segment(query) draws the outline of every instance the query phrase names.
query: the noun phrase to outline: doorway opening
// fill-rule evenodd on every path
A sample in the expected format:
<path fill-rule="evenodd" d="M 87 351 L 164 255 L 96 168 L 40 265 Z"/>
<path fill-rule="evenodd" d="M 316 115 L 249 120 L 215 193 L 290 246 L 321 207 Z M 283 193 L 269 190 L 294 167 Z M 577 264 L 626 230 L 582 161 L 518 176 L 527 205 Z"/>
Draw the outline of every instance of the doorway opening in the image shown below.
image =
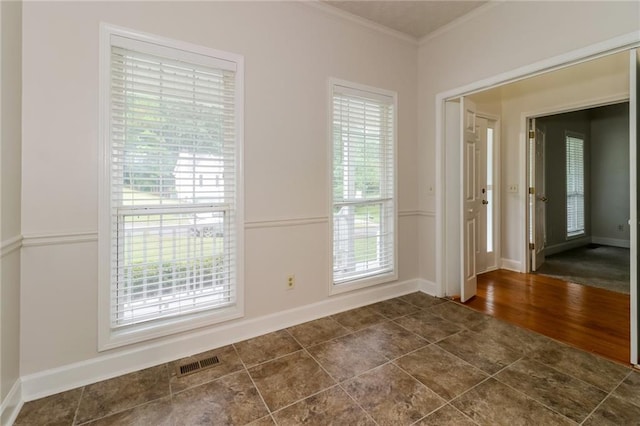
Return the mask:
<path fill-rule="evenodd" d="M 499 227 L 501 248 L 497 262 L 498 268 L 527 273 L 530 269 L 530 228 L 528 224 L 530 213 L 528 163 L 528 130 L 525 125 L 527 117 L 539 116 L 549 111 L 576 110 L 589 105 L 602 105 L 630 98 L 629 117 L 636 117 L 636 69 L 640 56 L 634 49 L 628 50 L 621 49 L 616 53 L 595 52 L 597 58 L 573 64 L 558 62 L 559 68 L 553 71 L 535 75 L 535 70 L 529 73 L 523 72 L 516 81 L 483 86 L 483 81 L 471 86 L 437 95 L 442 104 L 436 111 L 443 125 L 436 129 L 437 142 L 436 155 L 441 161 L 436 174 L 441 180 L 438 186 L 441 195 L 437 198 L 437 243 L 439 247 L 437 279 L 445 295 L 459 295 L 462 302 L 472 298 L 477 285 L 475 254 L 468 256 L 477 242 L 474 224 L 481 225 L 481 220 L 472 221 L 477 197 L 468 197 L 472 192 L 466 171 L 470 170 L 468 159 L 473 157 L 465 127 L 469 114 L 465 106 L 473 104 L 478 107 L 475 111 L 500 116 L 503 145 L 500 150 L 501 181 L 498 190 L 501 194 Z M 637 272 L 637 234 L 638 228 L 636 204 L 636 147 L 632 142 L 629 146 L 630 169 L 630 218 L 631 240 L 630 357 L 632 365 L 638 363 L 637 289 L 634 277 Z M 457 114 L 459 126 L 453 126 L 456 131 L 447 133 L 451 128 L 450 111 Z M 634 125 L 630 125 L 630 140 L 636 141 Z M 574 237 L 579 237 L 580 232 L 577 224 Z"/>
<path fill-rule="evenodd" d="M 529 118 L 529 240 L 530 256 L 529 271 L 571 282 L 626 294 L 630 294 L 630 237 L 629 214 L 630 209 L 629 122 L 629 102 L 622 102 L 567 112 L 562 112 Z"/>

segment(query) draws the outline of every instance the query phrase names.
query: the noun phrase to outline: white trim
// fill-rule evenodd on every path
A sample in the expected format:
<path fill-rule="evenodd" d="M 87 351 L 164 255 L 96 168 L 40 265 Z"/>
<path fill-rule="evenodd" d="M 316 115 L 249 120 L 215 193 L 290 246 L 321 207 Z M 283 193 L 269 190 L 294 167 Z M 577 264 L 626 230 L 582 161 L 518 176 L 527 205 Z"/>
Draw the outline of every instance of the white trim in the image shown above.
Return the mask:
<path fill-rule="evenodd" d="M 2 404 L 0 406 L 0 424 L 5 425 L 12 425 L 15 421 L 24 403 L 22 383 L 21 378 L 18 378 L 14 383 L 6 397 L 2 400 Z"/>
<path fill-rule="evenodd" d="M 418 42 L 419 46 L 426 44 L 433 39 L 438 37 L 450 31 L 453 31 L 461 25 L 471 20 L 501 4 L 501 1 L 490 0 L 485 4 L 476 8 L 465 14 L 444 25 L 420 38 Z"/>
<path fill-rule="evenodd" d="M 23 247 L 35 247 L 52 245 L 71 244 L 93 242 L 97 242 L 98 238 L 98 232 L 86 232 L 76 232 L 52 234 L 32 234 L 23 236 Z"/>
<path fill-rule="evenodd" d="M 442 293 L 445 289 L 444 274 L 446 269 L 445 246 L 444 212 L 445 200 L 444 188 L 446 178 L 444 166 L 444 106 L 446 100 L 479 92 L 538 75 L 551 71 L 564 68 L 593 59 L 629 49 L 640 44 L 640 30 L 568 52 L 509 71 L 456 88 L 437 93 L 435 99 L 436 127 L 435 131 L 436 192 L 436 281 Z M 518 196 L 522 198 L 526 182 L 521 181 Z M 526 153 L 521 155 L 520 162 L 524 157 L 525 162 L 520 165 L 526 167 Z M 522 268 L 526 266 L 519 261 L 515 261 Z M 521 256 L 528 258 L 526 249 Z M 517 272 L 524 272 L 520 268 Z"/>
<path fill-rule="evenodd" d="M 515 272 L 522 272 L 522 262 L 516 260 L 501 258 L 500 261 L 500 269 L 503 269 Z"/>
<path fill-rule="evenodd" d="M 141 347 L 120 350 L 115 353 L 104 354 L 92 359 L 28 375 L 22 376 L 22 393 L 25 401 L 29 401 L 47 396 L 163 363 L 244 340 L 323 317 L 407 294 L 418 290 L 418 279 L 412 279 L 383 286 L 378 286 L 338 297 L 328 298 L 319 302 L 255 318 L 247 319 L 198 330 L 187 334 L 171 337 L 161 342 L 150 342 Z"/>
<path fill-rule="evenodd" d="M 638 228 L 639 224 L 638 211 L 638 190 L 637 186 L 638 180 L 638 143 L 640 123 L 638 121 L 640 117 L 639 105 L 640 101 L 640 88 L 639 84 L 640 74 L 639 70 L 640 66 L 639 50 L 634 49 L 629 52 L 630 89 L 629 118 L 629 132 L 630 190 L 630 217 L 629 221 L 630 227 L 630 340 L 630 363 L 637 366 L 640 362 L 639 349 L 640 351 L 639 335 L 640 320 L 638 309 L 639 300 L 638 273 Z"/>
<path fill-rule="evenodd" d="M 602 237 L 598 237 L 592 236 L 590 241 L 595 244 L 598 244 L 610 246 L 622 248 L 630 248 L 630 240 L 618 239 Z"/>
<path fill-rule="evenodd" d="M 437 297 L 442 297 L 442 295 L 438 293 L 438 287 L 436 283 L 432 281 L 424 279 L 419 279 L 418 282 L 418 290 L 426 294 Z"/>
<path fill-rule="evenodd" d="M 287 219 L 255 221 L 245 222 L 245 229 L 253 229 L 270 228 L 279 227 L 302 226 L 308 225 L 323 224 L 328 223 L 329 219 L 327 216 L 322 216 L 318 217 L 296 218 Z"/>
<path fill-rule="evenodd" d="M 24 240 L 23 236 L 19 235 L 12 238 L 5 240 L 0 243 L 0 258 L 5 256 L 13 252 L 21 249 L 24 244 Z"/>
<path fill-rule="evenodd" d="M 575 238 L 571 240 L 556 244 L 544 247 L 545 256 L 547 256 L 562 252 L 583 246 L 587 245 L 591 242 L 591 238 L 584 236 L 580 236 L 582 237 Z"/>
<path fill-rule="evenodd" d="M 310 6 L 334 16 L 351 22 L 367 28 L 372 29 L 383 34 L 391 36 L 397 39 L 408 43 L 413 46 L 419 46 L 418 38 L 393 29 L 365 18 L 364 18 L 317 0 L 304 0 L 299 3 Z"/>
<path fill-rule="evenodd" d="M 576 102 L 565 103 L 557 106 L 541 108 L 525 112 L 521 112 L 520 117 L 520 144 L 527 148 L 520 150 L 520 165 L 519 188 L 518 195 L 524 200 L 522 205 L 525 221 L 521 225 L 520 230 L 523 237 L 521 244 L 523 248 L 523 258 L 522 265 L 523 269 L 518 272 L 526 272 L 531 271 L 531 256 L 529 256 L 529 230 L 530 224 L 529 197 L 527 189 L 530 186 L 529 181 L 529 147 L 528 132 L 529 120 L 550 115 L 573 112 L 589 108 L 593 108 L 625 102 L 629 100 L 629 92 L 616 93 L 616 94 L 593 98 Z"/>

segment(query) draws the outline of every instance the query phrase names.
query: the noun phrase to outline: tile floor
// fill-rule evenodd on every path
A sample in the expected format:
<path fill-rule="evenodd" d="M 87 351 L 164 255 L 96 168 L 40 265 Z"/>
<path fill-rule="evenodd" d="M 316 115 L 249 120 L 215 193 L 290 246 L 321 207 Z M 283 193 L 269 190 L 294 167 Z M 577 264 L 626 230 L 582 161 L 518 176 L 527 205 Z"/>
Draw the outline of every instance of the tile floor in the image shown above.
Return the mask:
<path fill-rule="evenodd" d="M 282 330 L 191 357 L 195 359 L 217 355 L 221 362 L 214 367 L 188 376 L 176 377 L 176 363 L 164 364 L 27 403 L 17 418 L 16 425 L 274 425 L 410 425 L 640 425 L 640 373 L 474 311 L 454 303 L 417 292 Z"/>

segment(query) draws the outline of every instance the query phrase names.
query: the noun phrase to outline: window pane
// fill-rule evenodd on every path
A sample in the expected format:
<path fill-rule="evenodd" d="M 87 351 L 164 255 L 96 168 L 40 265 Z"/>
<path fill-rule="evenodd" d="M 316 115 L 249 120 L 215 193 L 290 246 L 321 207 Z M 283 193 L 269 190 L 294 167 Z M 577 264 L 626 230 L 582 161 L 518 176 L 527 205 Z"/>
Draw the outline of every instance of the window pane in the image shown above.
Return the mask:
<path fill-rule="evenodd" d="M 392 98 L 368 97 L 372 93 L 364 92 L 360 93 L 353 89 L 343 92 L 340 87 L 334 85 L 333 104 L 333 239 L 334 264 L 333 273 L 334 283 L 338 284 L 393 271 L 394 267 L 394 166 L 394 115 Z"/>
<path fill-rule="evenodd" d="M 567 219 L 567 236 L 569 237 L 581 235 L 585 233 L 584 204 L 584 141 L 582 138 L 573 136 L 566 136 L 566 187 Z"/>
<path fill-rule="evenodd" d="M 111 142 L 112 252 L 111 327 L 115 328 L 153 320 L 227 306 L 235 302 L 235 214 L 236 174 L 235 161 L 235 72 L 160 56 L 112 45 L 111 52 Z"/>

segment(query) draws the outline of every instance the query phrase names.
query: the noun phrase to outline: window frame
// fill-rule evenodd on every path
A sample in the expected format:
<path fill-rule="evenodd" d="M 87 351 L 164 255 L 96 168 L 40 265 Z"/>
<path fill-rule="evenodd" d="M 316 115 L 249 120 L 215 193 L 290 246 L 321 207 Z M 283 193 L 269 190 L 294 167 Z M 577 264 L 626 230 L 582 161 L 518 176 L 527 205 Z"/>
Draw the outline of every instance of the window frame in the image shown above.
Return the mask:
<path fill-rule="evenodd" d="M 567 241 L 584 237 L 586 234 L 586 143 L 585 136 L 581 133 L 570 131 L 565 131 L 564 145 L 565 155 L 565 234 L 565 239 Z M 569 229 L 569 222 L 568 218 L 569 214 L 569 204 L 568 181 L 567 177 L 568 171 L 566 168 L 568 161 L 568 148 L 569 138 L 580 140 L 582 143 L 582 181 L 583 186 L 582 199 L 583 204 L 582 207 L 582 218 L 584 225 L 582 231 L 575 233 L 576 232 L 570 234 Z"/>
<path fill-rule="evenodd" d="M 107 24 L 100 23 L 99 59 L 99 149 L 98 224 L 98 352 L 194 329 L 244 316 L 244 178 L 243 174 L 244 126 L 244 57 L 239 55 Z M 236 279 L 234 285 L 236 297 L 235 304 L 226 307 L 170 317 L 117 328 L 111 327 L 111 244 L 113 232 L 112 218 L 111 175 L 112 158 L 111 153 L 111 47 L 115 38 L 124 38 L 133 43 L 142 43 L 146 46 L 152 45 L 163 52 L 171 51 L 173 57 L 177 59 L 192 58 L 194 54 L 207 56 L 215 61 L 232 62 L 235 66 L 235 130 L 236 134 L 235 155 L 235 262 L 234 266 Z"/>
<path fill-rule="evenodd" d="M 398 177 L 397 157 L 398 112 L 397 92 L 335 78 L 329 78 L 327 85 L 327 147 L 328 157 L 327 171 L 328 205 L 329 213 L 328 264 L 329 278 L 328 283 L 329 295 L 339 294 L 381 284 L 397 281 L 398 277 L 398 189 L 397 181 Z M 392 242 L 393 246 L 392 253 L 393 257 L 392 270 L 336 284 L 334 278 L 334 209 L 333 176 L 334 145 L 333 134 L 333 119 L 334 111 L 333 107 L 334 91 L 337 86 L 363 95 L 368 94 L 373 98 L 377 97 L 392 98 L 393 124 L 392 128 L 393 136 L 392 146 L 393 152 L 393 158 L 391 166 L 393 167 L 393 177 L 392 182 L 393 186 L 391 203 L 393 211 L 391 217 L 393 222 L 391 227 L 393 234 Z"/>

